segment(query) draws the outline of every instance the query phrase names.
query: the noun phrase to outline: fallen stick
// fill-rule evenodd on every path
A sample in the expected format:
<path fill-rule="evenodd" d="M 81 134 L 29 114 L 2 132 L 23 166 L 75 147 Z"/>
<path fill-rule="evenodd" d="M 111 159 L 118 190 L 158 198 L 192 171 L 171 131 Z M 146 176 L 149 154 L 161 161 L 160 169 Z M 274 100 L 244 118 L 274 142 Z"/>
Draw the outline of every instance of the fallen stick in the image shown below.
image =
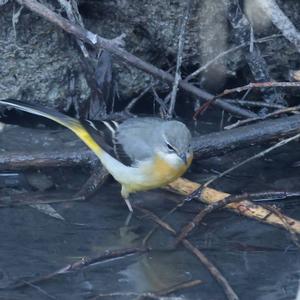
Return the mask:
<path fill-rule="evenodd" d="M 21 170 L 31 168 L 63 167 L 74 166 L 78 164 L 90 165 L 94 163 L 98 160 L 96 156 L 88 149 L 81 148 L 79 149 L 74 147 L 72 148 L 70 147 L 66 150 L 62 149 L 55 151 L 51 150 L 49 151 L 41 149 L 41 151 L 37 152 L 27 153 L 29 152 L 8 152 L 8 151 L 0 153 L 0 170 Z M 23 142 L 20 138 L 20 144 Z"/>
<path fill-rule="evenodd" d="M 199 158 L 202 159 L 224 154 L 236 150 L 246 148 L 280 138 L 291 136 L 300 132 L 300 115 L 284 117 L 279 119 L 262 121 L 258 123 L 224 131 L 215 132 L 194 137 L 192 142 L 193 146 L 195 159 Z M 58 150 L 50 150 L 44 147 L 41 140 L 41 147 L 39 151 L 29 153 L 28 151 L 18 152 L 4 151 L 0 153 L 0 170 L 16 170 L 32 168 L 57 167 L 73 166 L 79 164 L 94 165 L 99 160 L 91 151 L 83 146 L 67 146 L 65 145 Z M 22 134 L 19 138 L 19 144 L 29 144 L 37 137 L 32 129 L 28 129 L 22 128 Z M 6 134 L 6 131 L 2 132 L 1 138 L 1 142 L 4 146 L 6 142 L 10 137 L 10 132 L 21 130 L 17 127 L 11 129 Z M 55 131 L 45 130 L 42 136 L 45 137 L 50 136 Z"/>
<path fill-rule="evenodd" d="M 276 139 L 292 136 L 300 132 L 300 115 L 294 115 L 296 116 L 284 117 L 278 119 L 262 121 L 251 125 L 224 131 L 221 131 L 194 137 L 192 142 L 194 151 L 195 158 L 205 158 L 224 154 L 236 150 L 251 147 L 254 145 L 258 145 Z"/>
<path fill-rule="evenodd" d="M 226 207 L 231 210 L 237 213 L 256 220 L 288 230 L 287 226 L 285 222 L 288 224 L 290 229 L 296 233 L 300 234 L 300 221 L 297 220 L 284 215 L 285 221 L 279 216 L 275 214 L 272 210 L 268 210 L 267 206 L 262 206 L 251 202 L 246 200 L 240 201 L 242 202 L 228 204 Z M 179 178 L 167 186 L 167 189 L 182 195 L 189 195 L 201 186 L 200 184 L 191 181 L 183 178 Z M 210 204 L 221 200 L 231 195 L 211 188 L 206 187 L 202 190 L 201 195 L 198 200 L 206 204 Z"/>

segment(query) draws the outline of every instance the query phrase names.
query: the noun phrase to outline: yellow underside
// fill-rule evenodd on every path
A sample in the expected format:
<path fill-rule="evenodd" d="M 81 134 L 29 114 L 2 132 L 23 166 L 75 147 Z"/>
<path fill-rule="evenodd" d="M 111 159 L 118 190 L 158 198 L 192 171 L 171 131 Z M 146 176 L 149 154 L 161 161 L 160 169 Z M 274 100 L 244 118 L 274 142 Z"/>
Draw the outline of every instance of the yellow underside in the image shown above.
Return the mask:
<path fill-rule="evenodd" d="M 127 194 L 134 192 L 152 189 L 157 188 L 164 186 L 178 178 L 186 172 L 192 161 L 193 155 L 188 158 L 188 164 L 183 164 L 179 167 L 175 167 L 171 165 L 161 157 L 162 156 L 157 155 L 151 167 L 146 170 L 146 176 L 148 178 L 145 182 L 137 184 L 135 183 L 123 185 L 126 193 Z"/>

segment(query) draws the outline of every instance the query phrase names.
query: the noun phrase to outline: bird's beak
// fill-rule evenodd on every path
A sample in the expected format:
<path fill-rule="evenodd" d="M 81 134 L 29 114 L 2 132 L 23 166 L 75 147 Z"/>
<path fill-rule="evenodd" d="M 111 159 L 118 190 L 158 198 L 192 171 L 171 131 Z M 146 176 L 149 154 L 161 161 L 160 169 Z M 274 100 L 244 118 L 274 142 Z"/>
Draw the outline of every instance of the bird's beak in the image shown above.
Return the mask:
<path fill-rule="evenodd" d="M 188 163 L 187 158 L 187 154 L 185 153 L 180 153 L 179 156 L 184 162 L 187 166 Z"/>

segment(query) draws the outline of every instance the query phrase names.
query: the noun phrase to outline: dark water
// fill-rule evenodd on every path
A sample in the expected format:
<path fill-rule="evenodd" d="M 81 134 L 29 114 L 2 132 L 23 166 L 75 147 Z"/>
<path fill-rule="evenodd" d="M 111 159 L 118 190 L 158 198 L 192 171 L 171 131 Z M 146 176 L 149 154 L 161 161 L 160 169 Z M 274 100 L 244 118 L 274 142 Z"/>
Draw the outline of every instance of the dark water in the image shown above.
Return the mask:
<path fill-rule="evenodd" d="M 154 224 L 149 219 L 141 219 L 141 213 L 136 213 L 126 226 L 127 209 L 120 197 L 120 185 L 108 181 L 94 198 L 86 202 L 71 202 L 52 205 L 66 221 L 59 220 L 42 213 L 36 209 L 29 206 L 5 208 L 0 209 L 0 287 L 4 288 L 17 281 L 28 280 L 52 272 L 85 256 L 96 256 L 108 249 L 117 249 L 138 246 Z M 191 239 L 223 273 L 241 299 L 275 300 L 296 299 L 300 273 L 300 256 L 289 235 L 286 231 L 250 220 L 226 211 L 217 211 L 207 217 L 204 224 L 193 232 Z M 160 230 L 154 234 L 149 244 L 152 248 L 150 252 L 126 257 L 97 264 L 77 272 L 61 275 L 41 283 L 20 289 L 0 289 L 0 299 L 86 299 L 94 295 L 118 292 L 141 292 L 157 291 L 188 280 L 200 279 L 204 281 L 202 285 L 186 290 L 180 291 L 173 295 L 187 299 L 225 299 L 223 292 L 208 272 L 194 256 L 181 247 L 173 249 L 173 237 Z M 295 163 L 299 157 L 300 146 L 295 143 L 261 159 L 251 163 L 217 182 L 214 187 L 232 193 L 252 192 L 276 189 L 299 190 L 299 168 Z M 187 176 L 196 181 L 204 181 L 215 172 L 222 171 L 258 150 L 254 148 L 225 156 L 195 163 Z M 157 190 L 134 195 L 134 200 L 163 217 L 174 205 L 173 201 L 183 198 L 166 192 Z M 200 208 L 197 203 L 189 203 L 166 220 L 178 229 L 194 216 L 194 211 Z M 76 177 L 76 189 L 86 180 L 87 172 L 78 167 L 74 170 L 65 169 L 59 171 L 66 180 L 57 184 L 61 188 L 65 185 L 70 188 L 71 177 Z M 300 220 L 300 199 L 293 199 L 280 205 L 284 213 Z M 137 299 L 133 296 L 129 297 L 104 297 L 100 299 Z M 68 137 L 64 142 L 69 143 Z"/>

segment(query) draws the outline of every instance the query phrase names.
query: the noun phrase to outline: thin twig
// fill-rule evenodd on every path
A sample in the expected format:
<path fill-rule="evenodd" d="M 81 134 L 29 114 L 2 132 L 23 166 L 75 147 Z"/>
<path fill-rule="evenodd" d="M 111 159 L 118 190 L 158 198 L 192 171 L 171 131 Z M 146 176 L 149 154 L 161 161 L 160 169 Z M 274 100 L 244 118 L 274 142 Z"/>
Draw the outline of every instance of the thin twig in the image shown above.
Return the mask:
<path fill-rule="evenodd" d="M 154 87 L 152 87 L 152 92 L 154 96 L 154 100 L 159 104 L 160 108 L 160 113 L 163 119 L 167 118 L 167 108 L 166 104 L 159 96 L 156 91 Z"/>
<path fill-rule="evenodd" d="M 23 281 L 26 285 L 30 286 L 38 291 L 43 295 L 50 299 L 55 300 L 59 299 L 58 298 L 49 294 L 48 292 L 36 285 L 27 281 L 23 280 Z"/>
<path fill-rule="evenodd" d="M 231 195 L 223 199 L 211 204 L 207 206 L 203 209 L 186 225 L 181 229 L 175 243 L 176 245 L 182 242 L 182 240 L 186 238 L 191 232 L 194 228 L 198 226 L 205 216 L 215 210 L 225 206 L 230 203 L 237 202 L 241 201 L 245 199 L 248 199 L 247 194 L 243 194 L 245 195 L 241 195 L 235 196 L 236 195 Z"/>
<path fill-rule="evenodd" d="M 81 188 L 79 192 L 76 193 L 76 196 L 80 196 L 85 198 L 86 199 L 90 198 L 90 197 L 96 193 L 105 182 L 109 175 L 108 171 L 102 166 L 100 161 L 97 161 L 93 168 L 92 169 L 92 173 L 88 179 L 85 183 Z"/>
<path fill-rule="evenodd" d="M 69 20 L 75 24 L 79 24 L 83 29 L 84 27 L 84 25 L 80 14 L 78 9 L 78 5 L 76 0 L 67 1 L 65 0 L 58 0 L 60 4 L 64 9 L 66 13 Z M 83 55 L 85 58 L 89 58 L 89 53 L 85 45 L 82 40 L 78 39 L 76 39 L 76 41 L 83 54 Z"/>
<path fill-rule="evenodd" d="M 150 85 L 141 92 L 138 96 L 131 100 L 127 106 L 126 105 L 125 110 L 128 114 L 130 112 L 135 105 L 145 94 L 151 90 L 156 94 L 156 92 L 154 88 L 159 82 L 158 80 L 154 80 Z M 166 105 L 162 101 L 158 100 L 158 96 L 157 98 L 155 94 L 155 99 L 153 100 L 157 101 L 163 111 L 166 111 Z M 176 66 L 173 66 L 167 70 L 167 72 L 171 72 Z"/>
<path fill-rule="evenodd" d="M 300 105 L 292 107 L 280 109 L 273 112 L 265 115 L 247 119 L 241 120 L 239 120 L 235 123 L 225 127 L 223 128 L 227 130 L 231 129 L 247 124 L 260 120 L 264 120 L 271 117 L 290 112 L 294 112 L 300 110 Z"/>
<path fill-rule="evenodd" d="M 226 100 L 227 102 L 232 103 L 236 103 L 243 106 L 260 107 L 264 107 L 278 109 L 285 108 L 285 106 L 279 104 L 267 103 L 259 101 L 255 101 L 241 100 L 236 99 L 232 100 Z M 248 92 L 252 89 L 250 89 L 246 92 Z"/>
<path fill-rule="evenodd" d="M 294 230 L 291 225 L 288 221 L 285 215 L 280 212 L 280 210 L 273 206 L 263 204 L 263 206 L 267 207 L 267 209 L 271 211 L 271 212 L 279 217 L 284 225 L 286 230 L 290 233 L 291 238 L 295 245 L 300 249 L 300 246 L 299 239 L 296 232 Z"/>
<path fill-rule="evenodd" d="M 221 93 L 215 96 L 215 98 L 223 97 L 224 96 L 235 92 L 239 93 L 246 90 L 256 88 L 261 88 L 280 87 L 300 87 L 300 82 L 279 82 L 271 81 L 269 82 L 252 82 L 246 85 L 231 89 L 226 89 Z"/>
<path fill-rule="evenodd" d="M 192 252 L 202 263 L 208 270 L 215 279 L 223 289 L 224 292 L 228 300 L 238 300 L 239 298 L 232 288 L 229 284 L 227 280 L 220 272 L 203 253 L 190 242 L 188 240 L 184 239 L 182 242 L 185 247 L 186 248 Z"/>
<path fill-rule="evenodd" d="M 207 206 L 198 213 L 193 219 L 193 220 L 183 227 L 180 232 L 176 240 L 176 244 L 180 243 L 180 242 L 190 234 L 192 230 L 200 224 L 204 218 L 206 216 L 210 213 L 216 210 L 224 207 L 231 203 L 243 201 L 247 198 L 247 201 L 253 201 L 259 199 L 270 200 L 281 199 L 290 197 L 299 196 L 300 193 L 290 192 L 292 193 L 286 192 L 274 191 L 276 192 L 267 192 L 253 193 L 249 194 L 247 193 L 240 195 L 230 195 L 223 199 L 211 204 Z M 295 239 L 295 233 L 290 227 L 288 231 L 291 233 L 293 241 Z M 265 204 L 265 208 L 273 212 L 272 206 L 266 205 Z M 202 194 L 198 195 L 193 195 L 198 197 Z M 281 217 L 284 218 L 284 217 L 281 213 Z"/>
<path fill-rule="evenodd" d="M 187 201 L 188 200 L 184 199 L 181 201 L 168 212 L 162 217 L 160 219 L 163 221 L 169 216 L 173 214 L 176 210 L 184 205 Z M 159 225 L 155 225 L 146 235 L 143 240 L 142 245 L 146 247 L 148 242 L 151 237 L 156 231 L 159 227 Z"/>
<path fill-rule="evenodd" d="M 289 138 L 283 140 L 270 147 L 265 150 L 260 152 L 253 156 L 252 156 L 245 160 L 239 163 L 223 172 L 206 182 L 204 185 L 206 187 L 218 179 L 219 179 L 224 176 L 231 172 L 255 159 L 262 157 L 268 153 L 278 148 L 287 144 L 292 141 L 296 140 L 296 139 L 300 138 L 300 133 L 297 134 Z"/>
<path fill-rule="evenodd" d="M 269 81 L 271 82 L 264 82 L 250 83 L 246 85 L 231 89 L 226 89 L 221 93 L 213 97 L 203 104 L 194 114 L 193 118 L 196 119 L 199 114 L 203 114 L 203 112 L 205 112 L 209 106 L 213 104 L 216 100 L 216 99 L 224 96 L 228 94 L 236 92 L 239 93 L 243 91 L 255 88 L 260 88 L 281 87 L 300 87 L 300 82 L 273 82 Z M 255 117 L 250 117 L 253 118 Z"/>
<path fill-rule="evenodd" d="M 227 50 L 222 52 L 215 57 L 211 60 L 206 63 L 195 71 L 189 75 L 184 79 L 187 81 L 189 81 L 198 75 L 205 70 L 212 64 L 219 60 L 221 58 L 231 53 L 243 48 L 247 46 L 249 46 L 250 42 L 246 42 L 231 48 Z M 275 38 L 280 37 L 283 35 L 281 34 L 276 34 L 272 35 L 255 40 L 253 41 L 256 43 L 263 43 Z"/>
<path fill-rule="evenodd" d="M 151 84 L 145 89 L 145 90 L 141 92 L 138 96 L 131 100 L 125 108 L 125 111 L 129 113 L 138 101 L 145 95 L 150 91 L 155 83 Z"/>
<path fill-rule="evenodd" d="M 187 0 L 187 5 L 182 21 L 180 33 L 178 41 L 178 49 L 177 54 L 176 69 L 174 81 L 172 89 L 170 105 L 169 104 L 168 117 L 172 118 L 174 111 L 178 86 L 181 79 L 181 74 L 180 67 L 181 69 L 182 60 L 184 45 L 184 39 L 186 27 L 189 19 L 189 17 L 191 6 L 191 0 Z"/>

